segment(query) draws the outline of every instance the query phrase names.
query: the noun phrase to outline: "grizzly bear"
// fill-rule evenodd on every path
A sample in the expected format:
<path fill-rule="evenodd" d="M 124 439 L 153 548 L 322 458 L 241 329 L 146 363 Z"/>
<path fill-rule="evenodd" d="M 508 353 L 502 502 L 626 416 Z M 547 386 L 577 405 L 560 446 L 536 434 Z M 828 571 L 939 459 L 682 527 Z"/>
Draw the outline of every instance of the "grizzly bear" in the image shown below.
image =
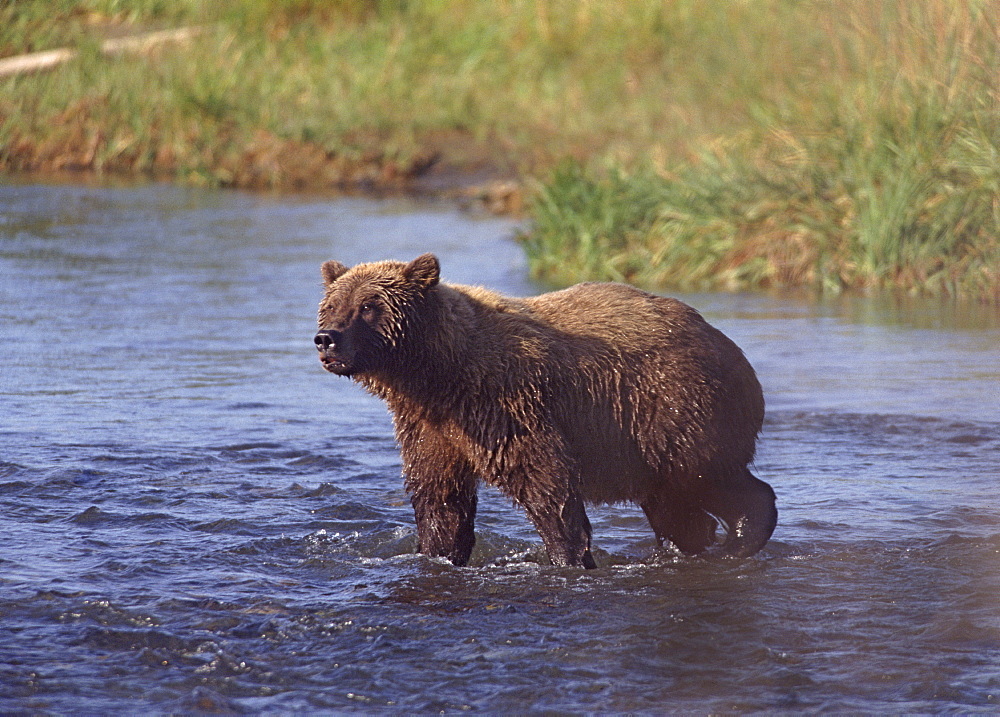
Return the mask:
<path fill-rule="evenodd" d="M 494 485 L 527 511 L 554 565 L 595 567 L 585 503 L 635 502 L 643 509 L 661 545 L 667 540 L 685 554 L 698 554 L 713 546 L 726 556 L 749 556 L 763 548 L 778 521 L 773 489 L 749 471 L 764 414 L 764 399 L 754 371 L 738 346 L 684 303 L 616 283 L 587 283 L 530 298 L 509 298 L 481 288 L 441 283 L 437 257 L 425 254 L 408 263 L 389 261 L 361 264 L 350 269 L 335 260 L 322 264 L 325 294 L 320 304 L 315 342 L 325 370 L 352 378 L 389 405 L 402 455 L 405 485 L 414 507 L 420 552 L 465 566 L 473 548 L 478 481 Z M 727 533 L 723 542 L 715 537 L 719 523 Z"/>

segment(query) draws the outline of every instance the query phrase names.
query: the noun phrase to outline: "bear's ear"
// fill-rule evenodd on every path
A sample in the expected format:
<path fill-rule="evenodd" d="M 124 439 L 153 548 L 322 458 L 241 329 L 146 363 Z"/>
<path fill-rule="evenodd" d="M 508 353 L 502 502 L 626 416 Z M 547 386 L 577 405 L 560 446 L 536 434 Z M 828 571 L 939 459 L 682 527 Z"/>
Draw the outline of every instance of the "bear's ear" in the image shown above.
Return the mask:
<path fill-rule="evenodd" d="M 440 266 L 437 258 L 432 253 L 427 253 L 418 257 L 409 263 L 404 269 L 404 275 L 407 279 L 416 283 L 426 290 L 434 286 L 439 282 L 440 270 Z"/>
<path fill-rule="evenodd" d="M 322 275 L 324 282 L 328 285 L 333 283 L 345 273 L 348 271 L 348 268 L 341 263 L 336 261 L 331 260 L 324 263 L 321 268 Z"/>

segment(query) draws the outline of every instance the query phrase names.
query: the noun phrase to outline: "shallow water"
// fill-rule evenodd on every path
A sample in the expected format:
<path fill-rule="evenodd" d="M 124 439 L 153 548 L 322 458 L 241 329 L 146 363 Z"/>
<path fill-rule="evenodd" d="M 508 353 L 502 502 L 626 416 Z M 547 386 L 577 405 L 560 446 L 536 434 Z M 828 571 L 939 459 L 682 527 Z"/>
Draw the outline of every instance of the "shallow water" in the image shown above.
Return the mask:
<path fill-rule="evenodd" d="M 495 492 L 484 491 L 472 568 L 414 556 L 415 538 L 388 416 L 379 402 L 319 368 L 312 343 L 321 263 L 438 253 L 446 278 L 520 294 L 533 292 L 509 221 L 471 217 L 448 206 L 400 201 L 274 197 L 150 186 L 137 188 L 0 185 L 0 510 L 0 712 L 244 711 L 582 711 L 638 713 L 801 710 L 878 711 L 997 711 L 1000 698 L 1000 317 L 995 309 L 935 302 L 847 299 L 821 305 L 762 295 L 683 296 L 741 344 L 760 374 L 769 405 L 756 471 L 777 489 L 781 516 L 774 538 L 761 554 L 743 562 L 682 559 L 658 548 L 640 512 L 630 507 L 591 509 L 599 570 L 585 571 L 549 567 L 528 520 Z"/>

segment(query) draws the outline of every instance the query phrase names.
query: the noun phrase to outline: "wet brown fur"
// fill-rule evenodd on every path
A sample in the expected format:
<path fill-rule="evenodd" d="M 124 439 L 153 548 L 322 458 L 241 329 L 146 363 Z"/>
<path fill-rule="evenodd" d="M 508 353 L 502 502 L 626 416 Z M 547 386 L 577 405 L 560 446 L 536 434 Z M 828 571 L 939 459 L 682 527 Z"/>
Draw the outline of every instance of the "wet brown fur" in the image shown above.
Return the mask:
<path fill-rule="evenodd" d="M 686 553 L 699 553 L 715 544 L 716 517 L 729 529 L 723 553 L 740 556 L 754 554 L 768 541 L 776 521 L 773 490 L 749 472 L 765 404 L 754 371 L 738 347 L 688 305 L 619 284 L 593 283 L 519 300 L 480 288 L 440 283 L 437 258 L 427 254 L 411 262 L 377 262 L 348 269 L 335 261 L 323 265 L 326 294 L 320 305 L 317 344 L 326 369 L 352 378 L 389 405 L 402 452 L 406 485 L 414 505 L 421 551 L 465 564 L 472 549 L 478 480 L 493 484 L 527 510 L 555 564 L 594 566 L 584 503 L 634 502 L 642 506 L 660 542 L 669 540 Z"/>

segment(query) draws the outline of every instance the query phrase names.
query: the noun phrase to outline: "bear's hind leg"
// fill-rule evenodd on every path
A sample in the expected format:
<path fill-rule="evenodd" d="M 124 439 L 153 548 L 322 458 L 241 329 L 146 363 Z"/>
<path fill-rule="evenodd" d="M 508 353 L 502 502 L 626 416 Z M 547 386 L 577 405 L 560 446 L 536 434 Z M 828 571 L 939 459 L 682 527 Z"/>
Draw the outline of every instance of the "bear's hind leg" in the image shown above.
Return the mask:
<path fill-rule="evenodd" d="M 705 508 L 727 525 L 728 535 L 722 546 L 723 555 L 734 557 L 747 557 L 753 555 L 763 548 L 770 538 L 777 522 L 776 496 L 770 485 L 754 476 L 748 469 L 743 469 L 743 474 L 735 481 L 715 491 L 706 498 Z"/>
<path fill-rule="evenodd" d="M 667 540 L 686 555 L 698 555 L 716 543 L 717 521 L 700 507 L 696 502 L 679 499 L 676 495 L 666 494 L 654 494 L 640 504 L 660 544 Z"/>

